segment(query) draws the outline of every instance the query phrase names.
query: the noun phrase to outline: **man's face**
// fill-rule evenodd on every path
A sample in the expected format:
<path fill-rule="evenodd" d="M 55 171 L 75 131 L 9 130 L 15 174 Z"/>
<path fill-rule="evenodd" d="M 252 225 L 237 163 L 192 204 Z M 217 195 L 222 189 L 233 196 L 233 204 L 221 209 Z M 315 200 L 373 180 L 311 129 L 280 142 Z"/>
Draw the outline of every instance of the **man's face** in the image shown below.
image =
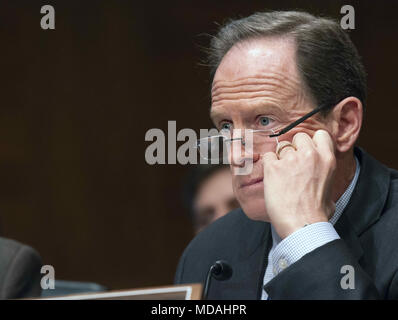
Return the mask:
<path fill-rule="evenodd" d="M 226 167 L 215 172 L 208 177 L 201 183 L 194 201 L 195 221 L 195 226 L 196 232 L 200 231 L 205 227 L 216 220 L 239 206 L 233 191 L 232 182 L 232 178 L 230 170 Z"/>
<path fill-rule="evenodd" d="M 226 130 L 237 129 L 280 129 L 312 110 L 315 106 L 311 99 L 304 89 L 296 67 L 295 46 L 293 40 L 289 39 L 266 38 L 247 41 L 236 45 L 229 50 L 222 60 L 215 74 L 212 89 L 212 97 L 211 118 L 217 128 Z M 233 175 L 233 188 L 236 196 L 242 208 L 250 218 L 257 220 L 264 216 L 265 209 L 263 183 L 263 171 L 261 155 L 270 151 L 275 152 L 275 144 L 264 144 L 261 148 L 250 154 L 245 154 L 243 148 L 239 159 L 235 159 L 233 154 L 231 161 L 231 168 L 242 166 L 242 159 L 251 159 L 253 163 L 253 171 L 247 175 Z M 311 117 L 303 123 L 285 134 L 279 137 L 279 141 L 286 140 L 291 141 L 295 133 L 302 131 L 312 136 L 317 129 L 325 128 L 325 124 L 319 121 L 317 117 Z"/>

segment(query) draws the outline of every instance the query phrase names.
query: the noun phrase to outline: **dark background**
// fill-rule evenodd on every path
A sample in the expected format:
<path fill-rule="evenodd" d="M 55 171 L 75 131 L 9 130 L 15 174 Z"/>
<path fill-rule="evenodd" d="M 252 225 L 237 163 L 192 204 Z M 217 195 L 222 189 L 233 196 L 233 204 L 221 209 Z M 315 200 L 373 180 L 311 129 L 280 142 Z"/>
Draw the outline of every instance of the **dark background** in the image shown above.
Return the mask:
<path fill-rule="evenodd" d="M 198 64 L 203 57 L 200 47 L 208 45 L 208 38 L 199 34 L 216 32 L 217 24 L 229 17 L 247 16 L 255 11 L 270 9 L 306 9 L 312 13 L 341 18 L 340 9 L 344 4 L 352 4 L 356 11 L 356 29 L 349 33 L 362 56 L 369 75 L 369 95 L 368 106 L 359 144 L 387 165 L 398 168 L 397 102 L 397 77 L 398 1 L 218 1 L 88 1 L 21 1 L 3 0 L 0 5 L 0 234 L 31 245 L 39 251 L 45 264 L 54 265 L 57 279 L 92 281 L 117 289 L 171 284 L 178 259 L 193 235 L 189 219 L 181 200 L 181 183 L 189 167 L 180 165 L 147 165 L 144 158 L 145 150 L 150 143 L 144 141 L 146 131 L 153 127 L 167 130 L 167 120 L 177 120 L 177 128 L 208 128 L 209 92 L 208 70 Z M 40 7 L 46 4 L 54 5 L 56 13 L 56 30 L 41 30 L 40 25 Z"/>

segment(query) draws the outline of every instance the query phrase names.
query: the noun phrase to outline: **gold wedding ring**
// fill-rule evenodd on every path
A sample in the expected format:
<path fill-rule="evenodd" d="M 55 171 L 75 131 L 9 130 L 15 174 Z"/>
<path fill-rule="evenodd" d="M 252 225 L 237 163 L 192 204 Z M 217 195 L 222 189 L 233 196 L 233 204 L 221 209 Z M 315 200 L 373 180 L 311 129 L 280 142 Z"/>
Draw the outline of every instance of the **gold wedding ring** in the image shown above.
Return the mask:
<path fill-rule="evenodd" d="M 290 143 L 287 143 L 285 144 L 280 147 L 279 148 L 279 145 L 276 153 L 279 160 L 280 158 L 280 154 L 283 149 L 287 147 L 291 147 L 292 148 L 296 151 L 297 151 L 297 149 L 294 145 Z"/>

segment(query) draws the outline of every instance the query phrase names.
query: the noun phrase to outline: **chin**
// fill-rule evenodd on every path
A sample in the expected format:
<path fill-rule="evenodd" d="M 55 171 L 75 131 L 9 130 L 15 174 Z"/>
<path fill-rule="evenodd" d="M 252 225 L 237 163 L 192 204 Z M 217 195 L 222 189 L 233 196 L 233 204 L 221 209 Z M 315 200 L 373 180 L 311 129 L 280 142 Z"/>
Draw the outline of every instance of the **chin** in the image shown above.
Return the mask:
<path fill-rule="evenodd" d="M 250 219 L 258 221 L 264 221 L 269 222 L 268 216 L 267 216 L 265 208 L 265 203 L 263 198 L 246 198 L 240 199 L 238 196 L 238 200 L 241 206 L 241 207 L 244 212 Z"/>

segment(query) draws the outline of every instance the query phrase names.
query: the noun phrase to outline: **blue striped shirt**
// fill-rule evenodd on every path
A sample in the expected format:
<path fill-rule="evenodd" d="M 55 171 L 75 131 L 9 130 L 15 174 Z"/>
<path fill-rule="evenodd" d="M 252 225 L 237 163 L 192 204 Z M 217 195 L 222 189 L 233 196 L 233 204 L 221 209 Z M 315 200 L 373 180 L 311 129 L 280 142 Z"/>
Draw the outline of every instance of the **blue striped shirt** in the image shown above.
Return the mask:
<path fill-rule="evenodd" d="M 306 254 L 327 243 L 340 238 L 335 229 L 334 225 L 337 221 L 343 212 L 350 199 L 357 182 L 360 170 L 360 165 L 358 160 L 355 156 L 356 164 L 355 174 L 350 184 L 346 190 L 336 203 L 336 207 L 335 212 L 328 222 L 324 222 L 314 223 L 298 230 L 291 234 L 282 241 L 271 224 L 271 228 L 273 244 L 268 256 L 268 262 L 263 281 L 263 286 L 274 278 L 277 274 L 299 260 Z M 262 300 L 265 300 L 269 297 L 265 290 L 262 290 Z"/>

